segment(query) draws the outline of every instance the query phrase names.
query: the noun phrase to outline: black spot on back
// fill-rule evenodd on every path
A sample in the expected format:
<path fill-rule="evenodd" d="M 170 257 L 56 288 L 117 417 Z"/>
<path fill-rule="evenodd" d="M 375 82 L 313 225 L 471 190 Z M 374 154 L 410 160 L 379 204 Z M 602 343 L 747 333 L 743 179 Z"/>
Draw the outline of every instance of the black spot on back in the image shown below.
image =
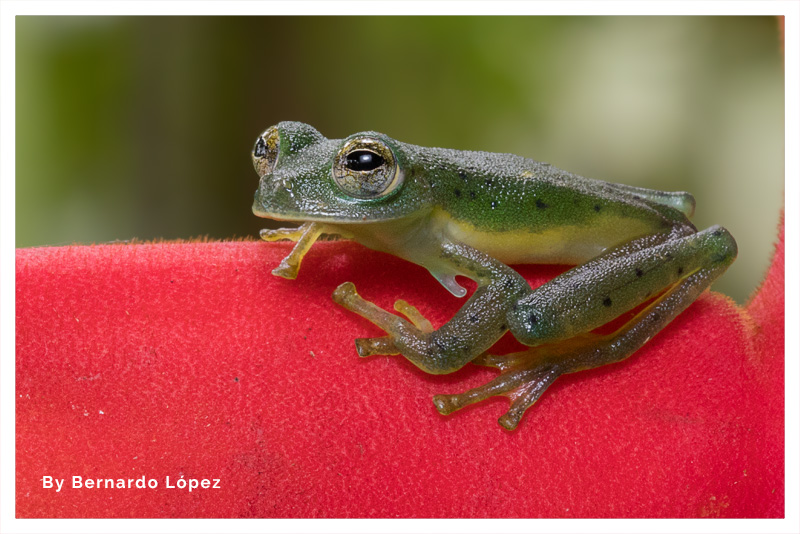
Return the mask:
<path fill-rule="evenodd" d="M 458 198 L 462 197 L 461 196 L 461 191 L 458 189 L 454 189 L 454 195 Z"/>
<path fill-rule="evenodd" d="M 610 297 L 606 297 L 603 301 L 602 304 L 607 307 L 610 307 L 612 304 Z"/>
<path fill-rule="evenodd" d="M 537 199 L 536 202 L 536 207 L 539 209 L 546 209 L 548 206 L 548 204 L 544 202 L 540 199 Z"/>

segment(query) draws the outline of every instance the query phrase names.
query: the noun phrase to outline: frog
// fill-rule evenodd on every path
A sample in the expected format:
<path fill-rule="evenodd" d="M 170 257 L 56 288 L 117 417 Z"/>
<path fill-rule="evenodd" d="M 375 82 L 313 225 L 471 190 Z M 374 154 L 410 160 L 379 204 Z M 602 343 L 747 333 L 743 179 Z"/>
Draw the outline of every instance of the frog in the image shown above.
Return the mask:
<path fill-rule="evenodd" d="M 729 230 L 717 225 L 699 231 L 690 221 L 696 204 L 691 193 L 662 191 L 587 178 L 532 159 L 511 154 L 424 147 L 404 143 L 376 131 L 359 132 L 342 139 L 329 139 L 305 123 L 284 121 L 258 135 L 250 156 L 259 179 L 252 210 L 256 216 L 300 226 L 261 230 L 260 237 L 266 241 L 290 240 L 296 244 L 271 274 L 295 280 L 303 258 L 322 235 L 353 240 L 370 249 L 387 253 L 425 268 L 450 294 L 463 299 L 468 293 L 456 277 L 474 280 L 475 288 L 457 312 L 437 329 L 412 305 L 399 298 L 392 313 L 363 298 L 349 280 L 334 288 L 333 302 L 375 324 L 386 335 L 354 339 L 358 356 L 400 355 L 430 375 L 452 373 L 471 363 L 496 368 L 499 374 L 486 384 L 459 393 L 434 395 L 432 404 L 443 416 L 496 395 L 507 397 L 510 406 L 497 422 L 509 432 L 517 428 L 524 414 L 560 376 L 627 360 L 692 303 L 734 262 L 739 249 Z M 573 266 L 534 289 L 511 265 L 532 263 Z M 508 354 L 491 354 L 490 348 L 509 331 L 526 349 Z M 617 322 L 609 333 L 602 329 Z"/>

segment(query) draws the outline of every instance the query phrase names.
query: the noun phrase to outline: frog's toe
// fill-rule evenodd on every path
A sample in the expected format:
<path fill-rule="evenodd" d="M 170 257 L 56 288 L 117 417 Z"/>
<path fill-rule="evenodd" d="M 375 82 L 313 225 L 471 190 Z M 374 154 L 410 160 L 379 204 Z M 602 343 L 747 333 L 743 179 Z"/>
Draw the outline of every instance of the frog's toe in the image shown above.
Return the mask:
<path fill-rule="evenodd" d="M 359 357 L 366 357 L 374 355 L 395 355 L 400 353 L 389 336 L 383 336 L 385 337 L 371 338 L 357 338 L 355 342 L 356 347 Z"/>
<path fill-rule="evenodd" d="M 281 277 L 292 280 L 296 279 L 298 274 L 299 268 L 299 264 L 291 264 L 286 260 L 289 258 L 284 258 L 278 266 L 270 272 L 274 275 Z"/>
<path fill-rule="evenodd" d="M 413 325 L 423 333 L 429 333 L 435 331 L 430 321 L 425 318 L 415 307 L 404 300 L 400 299 L 394 303 L 394 309 L 406 316 Z"/>
<path fill-rule="evenodd" d="M 334 291 L 332 295 L 334 302 L 347 309 L 354 312 L 375 323 L 377 317 L 384 313 L 388 313 L 376 306 L 359 295 L 353 282 L 345 282 L 338 286 Z"/>
<path fill-rule="evenodd" d="M 507 395 L 512 401 L 508 411 L 497 420 L 499 424 L 508 430 L 515 430 L 526 410 L 534 404 L 562 372 L 554 368 L 545 368 L 536 372 L 536 376 Z"/>
<path fill-rule="evenodd" d="M 443 395 L 436 395 L 433 399 L 434 407 L 443 415 L 448 415 L 464 407 L 487 399 L 493 396 L 502 395 L 507 397 L 512 401 L 509 410 L 498 420 L 499 424 L 508 430 L 514 430 L 527 409 L 534 404 L 543 393 L 562 372 L 554 366 L 529 365 L 507 370 L 493 380 L 486 384 L 459 394 Z M 483 364 L 504 368 L 513 359 L 498 360 L 505 357 L 483 357 Z"/>
<path fill-rule="evenodd" d="M 532 351 L 528 351 L 499 355 L 485 353 L 479 356 L 472 361 L 473 364 L 483 366 L 493 367 L 503 372 L 524 365 L 530 368 L 534 363 L 531 361 Z"/>
<path fill-rule="evenodd" d="M 389 312 L 362 298 L 357 292 L 354 284 L 350 282 L 345 282 L 336 288 L 332 295 L 332 299 L 338 304 L 347 309 L 363 317 L 390 334 L 397 331 L 402 320 L 401 318 Z M 407 305 L 406 311 L 413 306 Z"/>
<path fill-rule="evenodd" d="M 270 242 L 275 241 L 286 240 L 290 240 L 295 237 L 296 234 L 295 229 L 260 229 L 259 235 L 262 240 Z"/>
<path fill-rule="evenodd" d="M 351 304 L 353 299 L 360 298 L 356 291 L 355 286 L 352 282 L 344 282 L 335 289 L 332 295 L 332 299 L 338 304 L 348 309 L 352 308 Z"/>
<path fill-rule="evenodd" d="M 433 402 L 438 412 L 444 415 L 448 415 L 458 410 L 467 406 L 487 399 L 493 396 L 505 394 L 509 390 L 514 388 L 518 382 L 509 380 L 504 374 L 484 385 L 474 388 L 462 393 L 445 395 L 440 394 L 433 397 Z"/>

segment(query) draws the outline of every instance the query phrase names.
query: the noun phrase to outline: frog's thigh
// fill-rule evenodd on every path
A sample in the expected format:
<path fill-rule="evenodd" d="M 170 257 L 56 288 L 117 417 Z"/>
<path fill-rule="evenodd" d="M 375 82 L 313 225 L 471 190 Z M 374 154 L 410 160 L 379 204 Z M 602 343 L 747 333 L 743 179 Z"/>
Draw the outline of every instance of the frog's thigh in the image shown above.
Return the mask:
<path fill-rule="evenodd" d="M 608 252 L 559 276 L 538 288 L 519 301 L 509 313 L 509 328 L 518 340 L 527 345 L 535 345 L 568 339 L 603 325 L 651 298 L 677 282 L 699 272 L 715 271 L 719 266 L 727 267 L 736 257 L 736 244 L 728 232 L 719 226 L 687 235 L 673 234 L 663 242 L 643 248 L 635 241 Z"/>

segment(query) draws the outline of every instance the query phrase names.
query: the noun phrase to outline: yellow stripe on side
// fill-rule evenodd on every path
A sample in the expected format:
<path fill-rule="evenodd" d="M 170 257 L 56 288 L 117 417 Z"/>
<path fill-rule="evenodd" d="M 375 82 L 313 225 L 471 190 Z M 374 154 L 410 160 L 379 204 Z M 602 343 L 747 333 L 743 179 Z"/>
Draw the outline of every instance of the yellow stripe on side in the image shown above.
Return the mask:
<path fill-rule="evenodd" d="M 611 215 L 598 215 L 590 225 L 576 225 L 503 232 L 489 232 L 478 229 L 470 223 L 457 220 L 440 208 L 433 213 L 432 225 L 445 237 L 466 244 L 484 252 L 504 263 L 511 264 L 534 263 L 565 264 L 580 264 L 596 256 L 608 248 L 613 247 L 655 230 L 647 221 Z"/>

